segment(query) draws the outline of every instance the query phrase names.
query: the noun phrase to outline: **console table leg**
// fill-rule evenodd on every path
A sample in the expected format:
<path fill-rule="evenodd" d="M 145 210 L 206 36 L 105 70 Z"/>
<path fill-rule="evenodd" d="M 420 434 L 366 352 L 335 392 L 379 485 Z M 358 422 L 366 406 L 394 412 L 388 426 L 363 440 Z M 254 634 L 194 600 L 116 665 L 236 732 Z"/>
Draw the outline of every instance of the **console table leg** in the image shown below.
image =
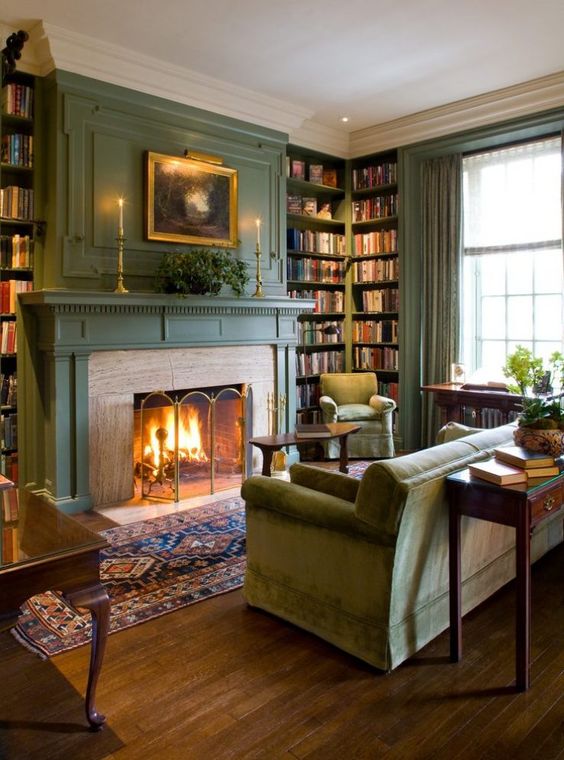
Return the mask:
<path fill-rule="evenodd" d="M 461 596 L 461 540 L 460 536 L 461 516 L 453 505 L 449 510 L 449 601 L 450 623 L 450 658 L 452 662 L 460 662 L 462 655 Z"/>
<path fill-rule="evenodd" d="M 95 693 L 105 651 L 110 619 L 110 604 L 108 595 L 101 583 L 65 595 L 71 605 L 90 609 L 92 621 L 92 638 L 89 674 L 85 702 L 86 717 L 92 728 L 96 730 L 100 729 L 105 721 L 105 716 L 99 713 L 95 707 Z"/>
<path fill-rule="evenodd" d="M 516 686 L 519 691 L 526 691 L 530 684 L 530 644 L 531 610 L 530 598 L 531 590 L 530 545 L 528 511 L 522 509 L 522 515 L 518 521 L 516 528 Z"/>

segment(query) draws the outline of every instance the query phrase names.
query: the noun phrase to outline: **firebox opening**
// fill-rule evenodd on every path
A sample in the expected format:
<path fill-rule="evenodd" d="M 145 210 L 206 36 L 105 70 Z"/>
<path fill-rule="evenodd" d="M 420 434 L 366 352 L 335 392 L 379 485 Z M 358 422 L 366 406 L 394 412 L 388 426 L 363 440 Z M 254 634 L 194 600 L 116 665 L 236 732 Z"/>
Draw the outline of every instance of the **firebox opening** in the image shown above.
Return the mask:
<path fill-rule="evenodd" d="M 245 476 L 248 461 L 247 442 L 252 435 L 250 413 L 250 385 L 233 385 L 174 391 L 156 391 L 134 395 L 134 477 L 135 497 L 177 501 L 228 489 L 240 484 Z"/>

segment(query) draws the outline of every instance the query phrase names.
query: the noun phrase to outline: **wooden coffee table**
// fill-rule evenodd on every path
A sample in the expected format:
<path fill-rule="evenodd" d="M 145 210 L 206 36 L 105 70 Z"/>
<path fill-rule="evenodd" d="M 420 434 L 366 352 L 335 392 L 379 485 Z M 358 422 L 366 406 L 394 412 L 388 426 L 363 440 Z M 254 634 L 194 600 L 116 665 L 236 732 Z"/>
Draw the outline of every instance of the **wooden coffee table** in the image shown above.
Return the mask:
<path fill-rule="evenodd" d="M 90 610 L 92 618 L 92 639 L 90 664 L 85 703 L 86 717 L 92 729 L 100 729 L 106 718 L 95 709 L 95 692 L 104 654 L 109 625 L 110 605 L 108 596 L 100 580 L 100 550 L 108 546 L 107 541 L 77 521 L 31 493 L 20 491 L 18 514 L 2 526 L 16 531 L 9 557 L 0 555 L 0 631 L 12 627 L 17 621 L 21 606 L 28 598 L 51 589 L 60 590 L 70 605 Z"/>
<path fill-rule="evenodd" d="M 326 426 L 332 431 L 329 436 L 325 435 L 317 437 L 297 437 L 295 432 L 252 438 L 249 442 L 259 448 L 263 455 L 262 475 L 270 476 L 272 460 L 274 452 L 279 451 L 286 446 L 307 443 L 322 442 L 333 439 L 339 439 L 340 447 L 340 455 L 339 470 L 343 473 L 348 473 L 348 458 L 347 441 L 348 435 L 358 432 L 362 426 L 350 423 L 330 423 Z"/>

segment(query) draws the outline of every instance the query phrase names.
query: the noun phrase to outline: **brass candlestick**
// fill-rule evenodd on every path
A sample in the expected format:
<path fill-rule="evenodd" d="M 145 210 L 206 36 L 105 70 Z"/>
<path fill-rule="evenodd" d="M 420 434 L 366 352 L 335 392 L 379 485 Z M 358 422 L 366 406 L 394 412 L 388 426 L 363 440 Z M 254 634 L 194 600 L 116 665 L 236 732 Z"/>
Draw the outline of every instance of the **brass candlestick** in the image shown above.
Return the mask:
<path fill-rule="evenodd" d="M 123 280 L 123 259 L 125 239 L 123 235 L 123 228 L 119 228 L 118 231 L 117 241 L 118 249 L 117 276 L 117 285 L 113 292 L 116 293 L 128 293 L 129 291 L 124 287 Z"/>
<path fill-rule="evenodd" d="M 262 286 L 262 279 L 260 263 L 261 256 L 261 252 L 259 243 L 257 241 L 255 254 L 257 259 L 256 276 L 256 288 L 253 297 L 261 298 L 265 296 Z"/>

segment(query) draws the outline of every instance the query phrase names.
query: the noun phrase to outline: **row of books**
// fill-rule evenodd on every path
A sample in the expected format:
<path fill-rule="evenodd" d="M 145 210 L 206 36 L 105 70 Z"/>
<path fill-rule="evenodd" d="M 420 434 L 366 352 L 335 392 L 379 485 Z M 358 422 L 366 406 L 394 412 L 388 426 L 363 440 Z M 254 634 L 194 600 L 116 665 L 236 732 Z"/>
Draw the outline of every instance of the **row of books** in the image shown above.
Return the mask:
<path fill-rule="evenodd" d="M 25 85 L 18 83 L 11 83 L 2 88 L 2 113 L 9 115 L 13 115 L 25 118 L 32 118 L 33 114 L 33 89 Z"/>
<path fill-rule="evenodd" d="M 353 362 L 355 369 L 374 369 L 399 370 L 399 349 L 390 347 L 375 347 L 355 346 L 353 349 Z"/>
<path fill-rule="evenodd" d="M 29 235 L 0 235 L 0 266 L 4 268 L 28 268 L 32 267 L 33 253 L 33 241 Z"/>
<path fill-rule="evenodd" d="M 2 508 L 2 519 L 4 523 L 7 523 L 17 521 L 19 517 L 19 501 L 17 488 L 12 487 L 4 488 L 0 491 Z"/>
<path fill-rule="evenodd" d="M 398 343 L 398 320 L 379 320 L 375 321 L 355 320 L 352 325 L 352 339 L 353 343 L 379 343 L 383 342 Z"/>
<path fill-rule="evenodd" d="M 353 190 L 366 189 L 370 189 L 378 186 L 397 183 L 397 162 L 385 162 L 378 165 L 353 169 L 352 174 L 352 182 Z"/>
<path fill-rule="evenodd" d="M 0 147 L 0 159 L 2 163 L 20 167 L 32 168 L 33 162 L 33 136 L 25 134 L 6 134 L 2 136 Z"/>
<path fill-rule="evenodd" d="M 5 414 L 0 415 L 0 437 L 1 447 L 4 449 L 17 449 L 17 413 Z"/>
<path fill-rule="evenodd" d="M 365 199 L 352 201 L 352 219 L 353 223 L 367 221 L 394 216 L 398 213 L 398 194 L 386 194 Z"/>
<path fill-rule="evenodd" d="M 311 299 L 315 301 L 314 313 L 344 313 L 344 293 L 340 291 L 314 290 L 291 290 L 287 292 L 290 298 L 301 299 Z"/>
<path fill-rule="evenodd" d="M 0 374 L 0 404 L 3 406 L 16 406 L 17 402 L 17 374 L 15 373 L 7 374 L 4 373 Z"/>
<path fill-rule="evenodd" d="M 345 359 L 343 351 L 322 351 L 309 353 L 304 352 L 296 353 L 296 372 L 297 376 L 314 375 L 329 372 L 343 372 Z"/>
<path fill-rule="evenodd" d="M 321 164 L 315 163 L 306 164 L 305 160 L 286 158 L 286 173 L 288 177 L 302 181 L 308 181 L 314 184 L 324 185 L 330 187 L 338 187 L 337 171 L 333 168 L 325 167 Z"/>
<path fill-rule="evenodd" d="M 399 279 L 399 259 L 396 257 L 388 259 L 371 259 L 353 263 L 353 276 L 354 282 L 373 282 L 395 280 Z"/>
<path fill-rule="evenodd" d="M 346 240 L 345 236 L 341 234 L 310 230 L 304 230 L 293 228 L 288 228 L 287 233 L 287 240 L 288 250 L 291 250 L 336 255 L 346 255 Z"/>
<path fill-rule="evenodd" d="M 10 186 L 0 189 L 0 216 L 10 219 L 31 220 L 34 218 L 34 193 L 32 189 L 15 186 Z"/>
<path fill-rule="evenodd" d="M 399 289 L 395 288 L 387 288 L 383 289 L 367 290 L 362 292 L 362 310 L 366 312 L 395 312 L 399 311 Z"/>
<path fill-rule="evenodd" d="M 378 381 L 379 394 L 385 397 L 393 399 L 397 404 L 399 401 L 399 384 L 396 382 L 386 382 Z"/>
<path fill-rule="evenodd" d="M 5 314 L 15 314 L 16 310 L 16 299 L 18 294 L 31 291 L 33 288 L 33 284 L 31 281 L 11 279 L 0 282 L 0 313 Z"/>
<path fill-rule="evenodd" d="M 317 321 L 313 323 L 307 321 L 305 322 L 298 322 L 298 328 L 297 332 L 299 344 L 305 345 L 338 343 L 341 342 L 342 328 L 343 323 L 335 321 Z M 322 331 L 329 327 L 336 328 L 338 332 L 331 334 L 326 334 Z"/>
<path fill-rule="evenodd" d="M 18 452 L 13 452 L 0 455 L 0 473 L 16 484 L 18 480 Z"/>
<path fill-rule="evenodd" d="M 287 212 L 290 214 L 302 215 L 324 219 L 332 219 L 332 210 L 331 203 L 327 202 L 323 202 L 319 204 L 317 198 L 313 197 L 306 197 L 295 194 L 287 194 Z"/>
<path fill-rule="evenodd" d="M 317 383 L 305 383 L 296 386 L 297 405 L 298 409 L 315 406 L 319 406 L 320 392 L 320 385 Z"/>
<path fill-rule="evenodd" d="M 0 354 L 14 354 L 17 350 L 17 325 L 15 320 L 1 322 L 0 328 Z"/>
<path fill-rule="evenodd" d="M 287 276 L 289 280 L 299 280 L 309 282 L 343 283 L 346 269 L 344 261 L 329 261 L 323 259 L 287 257 Z"/>
<path fill-rule="evenodd" d="M 398 253 L 398 234 L 396 229 L 373 231 L 361 234 L 358 233 L 354 235 L 354 255 L 368 255 L 390 253 Z"/>
<path fill-rule="evenodd" d="M 550 478 L 559 474 L 561 470 L 554 457 L 541 452 L 533 452 L 518 446 L 508 446 L 494 449 L 494 458 L 484 461 L 473 463 L 468 468 L 472 476 L 500 485 L 508 485 L 526 483 L 530 480 Z"/>

